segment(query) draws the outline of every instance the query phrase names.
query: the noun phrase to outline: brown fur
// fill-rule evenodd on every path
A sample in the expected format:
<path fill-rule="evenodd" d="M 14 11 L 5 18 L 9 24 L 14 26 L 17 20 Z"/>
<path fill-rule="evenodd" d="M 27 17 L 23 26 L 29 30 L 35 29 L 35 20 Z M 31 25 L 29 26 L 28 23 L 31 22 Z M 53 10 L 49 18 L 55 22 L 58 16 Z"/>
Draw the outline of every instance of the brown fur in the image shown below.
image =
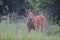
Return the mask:
<path fill-rule="evenodd" d="M 33 29 L 34 29 L 36 32 L 38 28 L 41 27 L 41 32 L 43 32 L 43 29 L 46 22 L 46 18 L 43 14 L 36 16 L 32 13 L 34 12 L 28 12 L 27 18 L 28 17 L 27 19 L 29 20 L 27 22 L 28 32 L 30 32 L 32 28 Z"/>

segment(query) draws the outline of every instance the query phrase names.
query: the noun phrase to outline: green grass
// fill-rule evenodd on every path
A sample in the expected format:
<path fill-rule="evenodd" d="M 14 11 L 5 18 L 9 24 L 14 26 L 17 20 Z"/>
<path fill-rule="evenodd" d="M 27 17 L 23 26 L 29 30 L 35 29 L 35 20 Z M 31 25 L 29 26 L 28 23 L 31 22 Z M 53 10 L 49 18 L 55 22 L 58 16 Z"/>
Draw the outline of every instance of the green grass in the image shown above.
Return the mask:
<path fill-rule="evenodd" d="M 60 36 L 56 35 L 55 36 L 49 35 L 48 35 L 45 33 L 42 34 L 40 31 L 40 29 L 38 32 L 34 32 L 32 29 L 31 33 L 28 33 L 27 30 L 26 24 L 22 23 L 22 21 L 19 25 L 18 23 L 19 26 L 17 26 L 17 25 L 12 23 L 11 25 L 8 20 L 6 23 L 6 21 L 2 21 L 4 22 L 0 23 L 0 40 L 60 40 Z"/>

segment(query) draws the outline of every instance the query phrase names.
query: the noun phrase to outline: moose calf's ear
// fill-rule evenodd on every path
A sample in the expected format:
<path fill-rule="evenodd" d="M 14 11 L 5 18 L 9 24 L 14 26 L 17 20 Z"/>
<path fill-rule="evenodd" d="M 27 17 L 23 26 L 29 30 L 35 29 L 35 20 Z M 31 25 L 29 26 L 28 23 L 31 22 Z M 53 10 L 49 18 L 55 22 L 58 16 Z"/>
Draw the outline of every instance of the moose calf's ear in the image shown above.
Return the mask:
<path fill-rule="evenodd" d="M 28 13 L 28 9 L 25 9 L 25 13 L 27 14 Z"/>

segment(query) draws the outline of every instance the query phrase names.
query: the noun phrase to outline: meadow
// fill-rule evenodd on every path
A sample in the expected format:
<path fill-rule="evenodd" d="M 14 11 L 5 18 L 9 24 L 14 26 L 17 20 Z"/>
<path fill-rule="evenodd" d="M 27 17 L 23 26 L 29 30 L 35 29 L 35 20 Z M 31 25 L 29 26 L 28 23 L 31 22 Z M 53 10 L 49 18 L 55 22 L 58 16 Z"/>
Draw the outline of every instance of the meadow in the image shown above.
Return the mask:
<path fill-rule="evenodd" d="M 0 40 L 60 40 L 60 35 L 57 35 L 59 34 L 52 36 L 54 35 L 48 35 L 45 33 L 41 33 L 41 31 L 39 29 L 38 32 L 34 32 L 32 29 L 31 33 L 28 33 L 27 30 L 26 23 L 25 23 L 21 21 L 20 22 L 16 24 L 12 23 L 10 24 L 8 20 L 7 21 L 5 20 L 1 22 L 0 25 Z M 51 24 L 51 26 L 52 26 L 52 25 Z"/>

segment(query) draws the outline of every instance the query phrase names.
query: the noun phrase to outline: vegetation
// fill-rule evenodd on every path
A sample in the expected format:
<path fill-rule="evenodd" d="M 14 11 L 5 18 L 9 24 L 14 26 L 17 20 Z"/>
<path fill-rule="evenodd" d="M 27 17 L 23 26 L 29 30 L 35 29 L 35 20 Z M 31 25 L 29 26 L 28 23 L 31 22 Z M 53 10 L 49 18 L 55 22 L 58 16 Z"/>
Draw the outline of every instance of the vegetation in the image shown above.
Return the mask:
<path fill-rule="evenodd" d="M 21 14 L 21 13 L 24 14 L 26 12 L 22 11 L 22 9 L 25 10 L 27 7 L 28 9 L 30 8 L 30 9 L 34 9 L 36 12 L 38 11 L 38 12 L 43 12 L 48 17 L 49 16 L 50 19 L 53 20 L 54 23 L 56 21 L 56 23 L 59 23 L 60 16 L 59 16 L 59 11 L 56 11 L 56 10 L 59 10 L 60 8 L 58 7 L 59 5 L 58 4 L 60 3 L 60 1 L 58 0 L 56 1 L 56 0 L 0 0 L 0 4 L 3 8 L 0 8 L 0 9 L 3 9 L 7 5 L 8 7 L 10 12 L 17 11 Z M 54 8 L 54 7 L 56 7 L 57 9 Z M 55 4 L 56 6 L 54 6 Z M 53 7 L 54 9 L 52 9 Z M 51 19 L 52 16 L 52 19 Z M 0 10 L 0 11 L 2 11 Z M 56 4 L 57 4 L 57 5 Z M 53 6 L 52 6 L 53 5 Z M 57 6 L 58 5 L 58 6 Z M 57 6 L 57 7 L 56 6 Z M 5 10 L 6 11 L 6 10 Z M 55 10 L 55 11 L 54 10 Z M 1 13 L 1 12 L 0 12 Z M 24 12 L 24 13 L 23 12 Z M 55 18 L 56 17 L 56 18 Z"/>
<path fill-rule="evenodd" d="M 0 0 L 0 40 L 60 40 L 60 25 L 59 27 L 60 23 L 60 15 L 58 14 L 60 14 L 58 10 L 60 7 L 56 7 L 57 5 L 60 5 L 59 2 L 60 4 L 60 1 L 59 0 L 55 1 L 57 0 Z M 27 33 L 26 21 L 24 18 L 21 22 L 21 19 L 18 20 L 20 20 L 18 24 L 18 22 L 16 23 L 10 23 L 12 24 L 8 23 L 11 21 L 8 19 L 7 19 L 1 22 L 2 18 L 1 19 L 1 14 L 4 18 L 4 14 L 5 16 L 8 15 L 9 14 L 7 13 L 12 14 L 13 11 L 17 12 L 18 16 L 20 13 L 20 16 L 24 15 L 25 13 L 25 9 L 28 8 L 26 9 L 31 9 L 35 10 L 36 14 L 38 14 L 38 12 L 43 12 L 43 13 L 46 17 L 47 18 L 46 25 L 44 28 L 44 33 L 41 33 L 39 29 L 38 32 L 34 32 L 32 29 L 31 33 Z M 8 11 L 9 11 L 8 13 L 7 11 L 8 10 L 4 9 L 7 4 L 9 10 Z M 6 12 L 6 13 L 2 11 L 6 10 L 4 11 L 6 11 Z M 55 4 L 56 6 L 54 6 Z M 56 8 L 58 9 L 55 9 Z M 55 10 L 56 10 L 56 11 L 55 12 Z M 18 13 L 19 13 L 19 14 L 18 15 Z M 21 14 L 22 14 L 23 15 L 21 15 Z M 14 22 L 14 21 L 13 20 L 13 22 Z M 24 23 L 24 21 L 25 21 L 25 22 Z M 58 24 L 59 24 L 59 25 L 58 26 Z M 5 14 L 6 14 L 6 15 L 5 15 Z"/>
<path fill-rule="evenodd" d="M 54 0 L 29 0 L 27 1 L 31 4 L 28 5 L 30 5 L 36 10 L 44 10 L 45 9 L 46 11 L 46 8 L 54 3 Z"/>
<path fill-rule="evenodd" d="M 27 32 L 27 27 L 26 27 L 25 23 L 20 21 L 20 23 L 18 24 L 19 26 L 16 25 L 17 25 L 12 23 L 10 24 L 8 20 L 6 24 L 6 21 L 3 21 L 2 23 L 0 23 L 0 40 L 60 40 L 60 36 L 58 32 L 60 31 L 56 28 L 54 26 L 59 27 L 57 25 L 51 25 L 51 27 L 54 27 L 50 30 L 51 34 L 46 34 L 46 33 L 43 33 L 43 35 L 40 30 L 38 32 L 35 32 L 32 30 L 31 33 L 29 33 Z M 57 34 L 53 33 L 57 31 Z M 18 29 L 17 28 L 18 28 Z M 47 30 L 46 30 L 47 31 Z M 51 34 L 52 34 L 52 35 Z M 54 35 L 55 34 L 55 35 Z"/>

